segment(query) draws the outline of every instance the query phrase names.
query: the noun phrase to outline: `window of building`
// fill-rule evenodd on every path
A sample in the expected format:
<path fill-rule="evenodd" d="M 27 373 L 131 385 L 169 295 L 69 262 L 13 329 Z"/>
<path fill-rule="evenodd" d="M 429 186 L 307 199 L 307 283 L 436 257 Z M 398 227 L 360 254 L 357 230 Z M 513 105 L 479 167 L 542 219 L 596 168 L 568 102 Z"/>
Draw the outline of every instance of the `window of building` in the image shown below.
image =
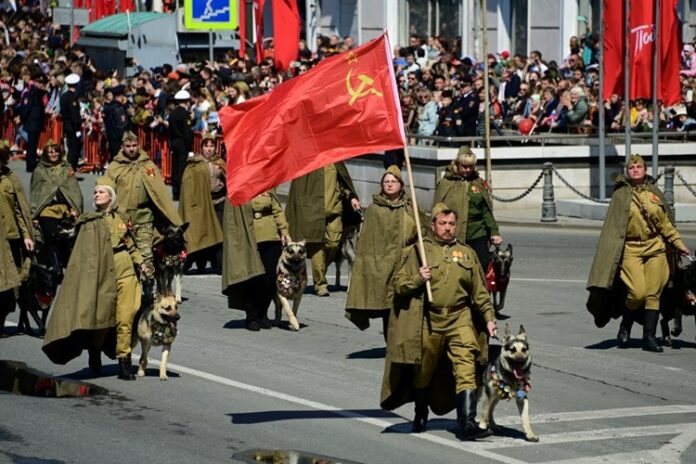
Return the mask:
<path fill-rule="evenodd" d="M 528 52 L 528 27 L 529 23 L 528 18 L 528 0 L 517 0 L 510 2 L 511 12 L 512 35 L 511 48 L 512 53 L 527 56 Z"/>
<path fill-rule="evenodd" d="M 405 27 L 401 29 L 400 43 L 407 43 L 408 35 L 415 34 L 425 37 L 430 36 L 441 36 L 451 39 L 461 36 L 461 27 L 460 20 L 461 16 L 462 0 L 401 0 L 400 9 L 401 22 Z M 454 46 L 454 40 L 450 40 L 452 46 Z"/>

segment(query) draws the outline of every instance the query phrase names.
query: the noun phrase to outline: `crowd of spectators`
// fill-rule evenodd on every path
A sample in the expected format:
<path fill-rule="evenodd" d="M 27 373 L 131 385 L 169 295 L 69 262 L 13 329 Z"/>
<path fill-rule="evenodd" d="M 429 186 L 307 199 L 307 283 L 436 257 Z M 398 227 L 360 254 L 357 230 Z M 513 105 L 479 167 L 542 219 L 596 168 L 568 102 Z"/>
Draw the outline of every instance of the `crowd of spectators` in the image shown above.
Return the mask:
<path fill-rule="evenodd" d="M 69 32 L 66 27 L 57 26 L 38 10 L 25 8 L 15 11 L 0 12 L 0 34 L 3 44 L 0 54 L 0 110 L 4 122 L 14 123 L 13 150 L 26 151 L 28 160 L 34 159 L 39 133 L 47 117 L 61 115 L 66 119 L 69 109 L 61 106 L 61 98 L 68 91 L 67 76 L 76 75 L 80 78 L 75 88 L 82 126 L 72 128 L 66 139 L 89 136 L 95 132 L 104 133 L 104 152 L 113 156 L 119 148 L 122 134 L 131 128 L 167 135 L 168 117 L 175 104 L 173 96 L 182 88 L 189 92 L 193 130 L 218 132 L 219 126 L 218 109 L 270 91 L 282 81 L 304 73 L 323 58 L 352 48 L 356 45 L 351 37 L 318 37 L 314 52 L 301 40 L 299 56 L 287 72 L 279 73 L 274 69 L 272 41 L 265 41 L 265 56 L 259 64 L 251 59 L 239 59 L 234 49 L 216 56 L 216 62 L 167 63 L 145 70 L 135 62 L 128 77 L 109 70 L 97 69 L 81 47 L 69 44 Z M 540 51 L 533 51 L 527 56 L 502 51 L 488 55 L 491 129 L 495 133 L 565 132 L 586 133 L 596 131 L 598 124 L 598 43 L 596 35 L 588 33 L 582 37 L 571 37 L 567 54 L 560 63 L 544 59 Z M 481 136 L 484 128 L 484 98 L 483 63 L 472 57 L 461 58 L 454 39 L 412 35 L 407 46 L 395 48 L 395 67 L 405 126 L 410 135 L 433 136 Z M 682 69 L 683 103 L 660 111 L 660 129 L 688 130 L 696 124 L 696 106 L 693 102 L 693 90 L 696 86 L 696 54 L 691 43 L 684 46 Z M 633 131 L 649 131 L 654 123 L 649 101 L 637 100 L 630 103 L 631 127 Z M 607 131 L 624 131 L 624 104 L 620 95 L 613 95 L 605 104 Z"/>

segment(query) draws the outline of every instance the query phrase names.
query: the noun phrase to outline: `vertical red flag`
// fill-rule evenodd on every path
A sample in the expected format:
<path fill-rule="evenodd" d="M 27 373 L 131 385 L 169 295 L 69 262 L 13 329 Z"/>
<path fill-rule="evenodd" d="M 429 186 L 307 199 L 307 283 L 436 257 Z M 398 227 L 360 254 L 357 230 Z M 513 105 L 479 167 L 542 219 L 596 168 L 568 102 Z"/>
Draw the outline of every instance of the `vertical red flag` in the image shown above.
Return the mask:
<path fill-rule="evenodd" d="M 607 101 L 612 94 L 620 94 L 623 87 L 623 68 L 625 40 L 624 29 L 624 2 L 615 0 L 604 0 L 604 16 L 603 20 L 604 30 L 603 60 L 604 72 L 604 76 L 603 101 Z"/>
<path fill-rule="evenodd" d="M 227 153 L 227 191 L 231 202 L 236 205 L 245 203 L 260 193 L 329 164 L 371 152 L 404 147 L 405 139 L 389 44 L 385 34 L 351 51 L 325 59 L 306 73 L 276 86 L 271 92 L 237 105 L 223 107 L 219 112 Z"/>
<path fill-rule="evenodd" d="M 238 0 L 238 6 L 239 10 L 238 14 L 239 28 L 239 38 L 240 42 L 239 55 L 238 55 L 240 59 L 246 59 L 246 0 Z"/>
<path fill-rule="evenodd" d="M 276 71 L 284 71 L 288 69 L 290 62 L 296 60 L 299 52 L 299 45 L 301 22 L 297 4 L 297 0 L 272 0 L 273 12 L 274 42 L 274 58 Z"/>
<path fill-rule="evenodd" d="M 254 5 L 254 15 L 256 38 L 255 47 L 256 45 L 256 58 L 257 64 L 261 62 L 263 58 L 263 13 L 265 4 L 265 0 L 254 0 L 253 7 Z"/>
<path fill-rule="evenodd" d="M 630 35 L 627 40 L 624 33 L 625 19 L 624 2 L 616 0 L 604 0 L 604 63 L 605 77 L 603 93 L 603 100 L 608 99 L 612 93 L 624 95 L 624 48 L 628 44 L 630 68 L 630 98 L 652 98 L 653 57 L 655 42 L 655 25 L 654 0 L 631 0 L 630 13 Z M 680 34 L 680 22 L 676 13 L 677 0 L 668 0 L 663 2 L 660 11 L 660 39 L 658 61 L 658 98 L 666 105 L 675 104 L 681 97 L 679 75 L 681 43 Z"/>

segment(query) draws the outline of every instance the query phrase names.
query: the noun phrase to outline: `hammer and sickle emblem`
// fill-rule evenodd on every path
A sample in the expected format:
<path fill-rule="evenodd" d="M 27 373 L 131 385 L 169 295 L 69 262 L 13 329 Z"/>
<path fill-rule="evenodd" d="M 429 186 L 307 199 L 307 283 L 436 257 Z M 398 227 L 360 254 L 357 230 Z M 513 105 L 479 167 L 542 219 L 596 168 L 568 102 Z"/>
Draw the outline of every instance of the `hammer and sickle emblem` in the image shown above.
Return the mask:
<path fill-rule="evenodd" d="M 371 94 L 381 97 L 384 95 L 379 91 L 373 87 L 374 79 L 364 74 L 359 74 L 358 77 L 360 83 L 356 89 L 353 88 L 351 81 L 351 75 L 352 69 L 348 71 L 346 78 L 346 85 L 348 92 L 351 96 L 348 106 L 352 106 L 358 98 L 366 97 Z"/>

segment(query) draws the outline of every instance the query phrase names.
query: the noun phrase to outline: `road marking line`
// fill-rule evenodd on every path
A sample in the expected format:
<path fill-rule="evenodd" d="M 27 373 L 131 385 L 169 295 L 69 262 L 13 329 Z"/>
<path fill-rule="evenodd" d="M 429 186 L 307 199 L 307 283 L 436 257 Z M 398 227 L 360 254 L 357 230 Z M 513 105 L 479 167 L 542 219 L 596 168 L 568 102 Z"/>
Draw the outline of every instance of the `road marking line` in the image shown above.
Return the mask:
<path fill-rule="evenodd" d="M 213 374 L 179 365 L 168 363 L 168 368 L 175 371 L 239 389 L 289 402 L 313 409 L 324 411 L 329 411 L 339 416 L 355 420 L 383 429 L 393 426 L 394 423 L 380 419 L 370 418 L 347 410 L 268 389 L 247 384 Z M 504 456 L 482 449 L 475 449 L 470 446 L 475 442 L 460 442 L 427 433 L 413 435 L 413 437 L 460 450 L 506 464 L 529 464 L 523 461 Z M 159 360 L 150 359 L 151 363 L 159 366 Z"/>
<path fill-rule="evenodd" d="M 563 279 L 541 278 L 521 278 L 511 277 L 511 281 L 539 282 L 543 282 L 566 283 L 585 283 L 588 281 L 577 279 Z"/>
<path fill-rule="evenodd" d="M 683 413 L 696 413 L 696 405 L 670 405 L 668 406 L 653 406 L 630 408 L 620 408 L 601 410 L 593 410 L 543 414 L 531 415 L 530 419 L 532 423 L 549 423 L 573 421 L 585 420 L 608 419 L 630 417 L 637 417 L 653 415 L 678 414 Z M 496 417 L 496 422 L 502 424 L 512 424 L 520 422 L 519 416 L 508 416 L 497 419 Z"/>

